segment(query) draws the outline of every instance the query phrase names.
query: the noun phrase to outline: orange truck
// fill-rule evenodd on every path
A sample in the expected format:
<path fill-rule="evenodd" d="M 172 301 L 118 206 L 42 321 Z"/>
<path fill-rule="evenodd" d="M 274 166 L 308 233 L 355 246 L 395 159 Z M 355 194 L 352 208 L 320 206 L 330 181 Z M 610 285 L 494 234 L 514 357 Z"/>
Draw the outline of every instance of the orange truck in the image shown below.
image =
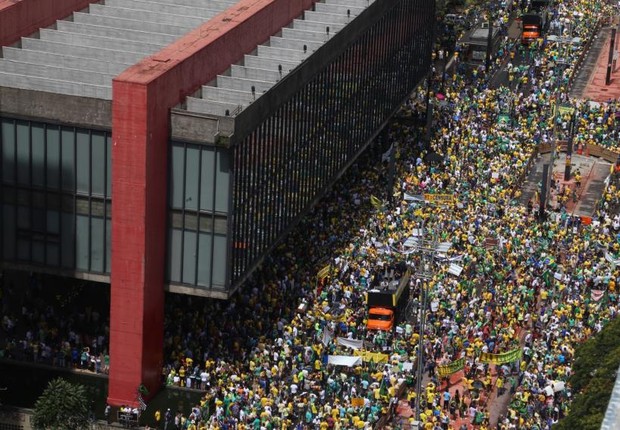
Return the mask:
<path fill-rule="evenodd" d="M 399 280 L 395 280 L 385 281 L 380 285 L 368 291 L 367 296 L 367 304 L 368 308 L 367 325 L 367 330 L 379 330 L 386 331 L 395 330 L 396 326 L 405 316 L 407 306 L 409 301 L 410 291 L 409 284 L 410 272 L 408 269 Z"/>
<path fill-rule="evenodd" d="M 522 15 L 522 29 L 521 42 L 524 44 L 528 44 L 542 37 L 543 21 L 541 15 L 533 13 L 534 14 L 526 14 Z"/>

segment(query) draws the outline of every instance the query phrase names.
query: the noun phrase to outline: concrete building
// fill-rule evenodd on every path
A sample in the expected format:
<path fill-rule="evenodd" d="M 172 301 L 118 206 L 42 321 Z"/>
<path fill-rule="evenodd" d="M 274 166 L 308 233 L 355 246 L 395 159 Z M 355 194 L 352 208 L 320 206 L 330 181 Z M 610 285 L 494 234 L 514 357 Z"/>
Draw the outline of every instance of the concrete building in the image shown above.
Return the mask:
<path fill-rule="evenodd" d="M 110 404 L 135 404 L 138 385 L 143 384 L 154 394 L 161 382 L 164 291 L 227 299 L 275 246 L 365 148 L 428 71 L 433 40 L 434 0 L 169 0 L 0 0 L 0 187 L 0 259 L 2 266 L 106 282 L 111 284 Z"/>

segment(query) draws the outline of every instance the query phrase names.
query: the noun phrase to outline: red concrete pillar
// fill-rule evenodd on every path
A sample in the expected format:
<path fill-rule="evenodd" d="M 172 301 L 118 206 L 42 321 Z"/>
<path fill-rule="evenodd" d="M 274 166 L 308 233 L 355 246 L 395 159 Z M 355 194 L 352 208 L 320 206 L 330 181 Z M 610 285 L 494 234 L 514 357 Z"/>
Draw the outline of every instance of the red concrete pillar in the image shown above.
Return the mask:
<path fill-rule="evenodd" d="M 167 144 L 168 138 L 167 109 L 149 103 L 155 90 L 149 85 L 127 81 L 114 81 L 113 86 L 113 97 L 112 202 L 112 233 L 110 371 L 108 402 L 113 405 L 136 404 L 137 388 L 143 383 L 153 395 L 157 392 L 161 384 L 161 371 L 163 360 L 164 266 L 166 228 L 166 212 Z"/>
<path fill-rule="evenodd" d="M 65 17 L 78 10 L 83 9 L 96 0 L 0 0 L 0 46 L 10 45 L 19 40 L 21 37 L 26 36 L 36 31 L 40 28 L 49 26 L 57 20 Z"/>
<path fill-rule="evenodd" d="M 112 232 L 110 366 L 108 401 L 111 405 L 137 404 L 137 388 L 143 383 L 153 395 L 160 388 L 163 351 L 163 320 L 166 231 L 167 162 L 170 128 L 169 110 L 202 85 L 215 77 L 312 5 L 315 0 L 242 0 L 229 9 L 150 57 L 131 67 L 114 79 L 112 117 Z"/>

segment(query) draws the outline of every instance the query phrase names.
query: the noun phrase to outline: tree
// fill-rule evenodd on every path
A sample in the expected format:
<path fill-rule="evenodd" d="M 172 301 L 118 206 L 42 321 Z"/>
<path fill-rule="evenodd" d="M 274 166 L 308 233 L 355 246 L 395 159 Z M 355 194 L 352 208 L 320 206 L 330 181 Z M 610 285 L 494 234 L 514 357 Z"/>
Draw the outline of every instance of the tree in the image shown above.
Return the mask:
<path fill-rule="evenodd" d="M 73 384 L 61 378 L 57 378 L 49 382 L 48 386 L 36 402 L 32 419 L 33 429 L 40 430 L 82 430 L 88 428 L 89 408 L 90 403 L 85 387 L 78 384 Z"/>

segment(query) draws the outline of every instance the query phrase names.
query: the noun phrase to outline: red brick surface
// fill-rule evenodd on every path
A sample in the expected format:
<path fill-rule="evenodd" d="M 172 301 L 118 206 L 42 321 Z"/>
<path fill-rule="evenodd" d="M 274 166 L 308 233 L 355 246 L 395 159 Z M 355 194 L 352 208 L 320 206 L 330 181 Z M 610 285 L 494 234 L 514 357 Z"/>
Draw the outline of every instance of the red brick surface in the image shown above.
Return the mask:
<path fill-rule="evenodd" d="M 21 37 L 26 36 L 38 30 L 39 28 L 48 26 L 52 24 L 57 20 L 65 17 L 69 15 L 73 12 L 85 8 L 95 0 L 0 0 L 0 46 L 10 45 L 19 40 Z"/>

